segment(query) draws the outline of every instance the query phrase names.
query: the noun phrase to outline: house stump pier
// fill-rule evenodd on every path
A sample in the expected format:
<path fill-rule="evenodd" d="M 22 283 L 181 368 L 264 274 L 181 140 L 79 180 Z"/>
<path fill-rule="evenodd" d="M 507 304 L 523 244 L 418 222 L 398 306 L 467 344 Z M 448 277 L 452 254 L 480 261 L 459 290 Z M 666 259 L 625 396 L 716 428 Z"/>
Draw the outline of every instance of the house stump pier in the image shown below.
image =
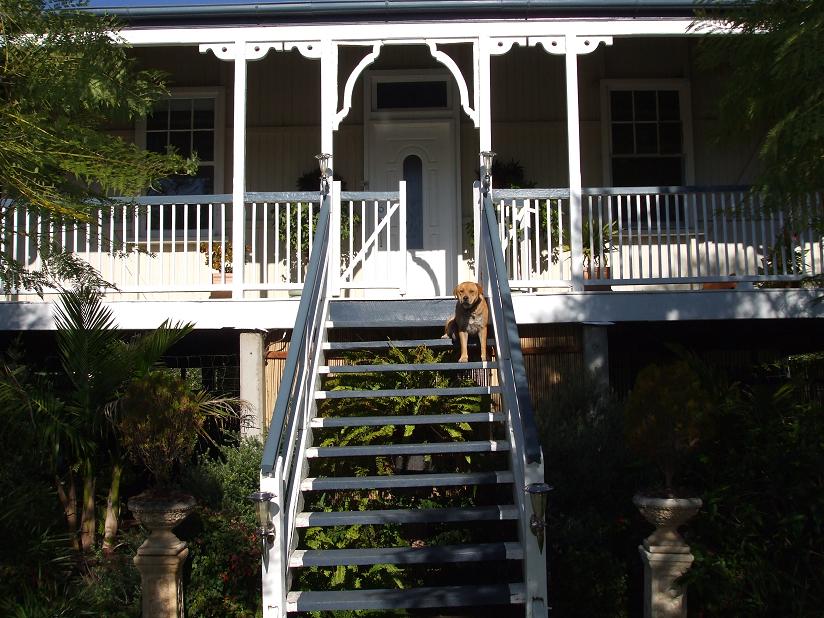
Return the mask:
<path fill-rule="evenodd" d="M 694 559 L 688 545 L 684 544 L 680 547 L 648 545 L 644 543 L 638 547 L 644 567 L 644 618 L 687 618 L 687 592 L 685 588 L 677 584 L 676 580 L 688 571 Z"/>
<path fill-rule="evenodd" d="M 181 581 L 182 569 L 189 552 L 186 544 L 182 543 L 182 547 L 169 546 L 164 553 L 162 548 L 155 546 L 148 548 L 139 548 L 133 562 L 141 575 L 142 599 L 142 618 L 184 618 L 183 589 Z"/>

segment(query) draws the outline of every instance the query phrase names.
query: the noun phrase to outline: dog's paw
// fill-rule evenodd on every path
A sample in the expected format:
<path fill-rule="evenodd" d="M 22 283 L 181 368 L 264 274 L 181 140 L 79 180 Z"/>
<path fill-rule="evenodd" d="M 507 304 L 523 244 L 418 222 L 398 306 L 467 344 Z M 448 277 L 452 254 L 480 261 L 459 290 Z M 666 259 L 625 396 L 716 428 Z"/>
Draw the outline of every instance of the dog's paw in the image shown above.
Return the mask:
<path fill-rule="evenodd" d="M 458 362 L 464 363 L 462 362 L 468 362 L 468 356 L 467 355 L 463 355 L 458 360 Z"/>
<path fill-rule="evenodd" d="M 445 334 L 441 336 L 441 339 L 451 339 L 451 336 L 447 334 Z"/>

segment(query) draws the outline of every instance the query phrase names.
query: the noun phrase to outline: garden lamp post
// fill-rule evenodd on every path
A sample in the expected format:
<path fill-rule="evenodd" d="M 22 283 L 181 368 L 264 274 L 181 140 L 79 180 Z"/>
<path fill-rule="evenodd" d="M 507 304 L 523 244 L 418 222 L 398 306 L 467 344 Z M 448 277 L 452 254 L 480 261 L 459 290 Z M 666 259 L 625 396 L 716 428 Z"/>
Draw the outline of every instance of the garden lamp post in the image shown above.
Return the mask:
<path fill-rule="evenodd" d="M 321 180 L 321 191 L 324 196 L 329 192 L 329 162 L 332 156 L 331 154 L 325 153 L 320 153 L 315 156 L 318 162 Z"/>
<path fill-rule="evenodd" d="M 493 161 L 496 153 L 492 151 L 482 151 L 480 154 L 482 165 L 481 175 L 482 185 L 482 190 L 484 194 L 488 193 L 491 187 L 492 169 Z"/>
<path fill-rule="evenodd" d="M 528 495 L 532 506 L 532 514 L 530 520 L 530 530 L 537 539 L 540 551 L 543 552 L 544 536 L 546 526 L 545 517 L 548 499 L 548 494 L 553 488 L 549 485 L 545 483 L 533 483 L 525 486 L 525 491 Z"/>
<path fill-rule="evenodd" d="M 248 496 L 249 500 L 256 503 L 256 516 L 259 532 L 265 549 L 267 543 L 274 541 L 275 535 L 275 530 L 273 520 L 273 504 L 272 500 L 275 496 L 271 493 L 258 491 L 253 493 Z"/>

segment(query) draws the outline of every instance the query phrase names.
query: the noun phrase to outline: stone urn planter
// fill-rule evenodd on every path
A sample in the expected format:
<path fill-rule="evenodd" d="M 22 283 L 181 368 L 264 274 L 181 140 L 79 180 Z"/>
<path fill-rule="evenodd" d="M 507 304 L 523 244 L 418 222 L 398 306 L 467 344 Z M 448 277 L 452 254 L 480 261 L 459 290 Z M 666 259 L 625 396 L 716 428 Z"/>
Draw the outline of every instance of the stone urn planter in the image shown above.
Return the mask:
<path fill-rule="evenodd" d="M 660 553 L 689 553 L 689 547 L 678 532 L 678 528 L 686 523 L 697 514 L 702 505 L 702 500 L 696 497 L 690 498 L 669 498 L 653 497 L 637 494 L 633 497 L 633 502 L 643 517 L 657 529 L 643 541 L 643 547 L 649 551 Z"/>
<path fill-rule="evenodd" d="M 689 547 L 678 532 L 678 528 L 697 514 L 703 504 L 700 498 L 664 498 L 635 495 L 633 501 L 643 517 L 655 527 L 655 531 L 645 539 L 638 549 L 644 566 L 644 618 L 687 618 L 687 594 L 685 589 L 677 583 L 678 579 L 688 571 L 694 559 Z"/>
<path fill-rule="evenodd" d="M 188 554 L 187 544 L 176 537 L 172 530 L 196 508 L 193 496 L 179 493 L 165 495 L 145 492 L 129 499 L 128 506 L 138 522 L 150 531 L 149 536 L 138 549 L 134 562 L 141 575 L 142 591 L 142 616 L 156 618 L 183 618 L 184 614 L 181 578 L 182 568 Z"/>

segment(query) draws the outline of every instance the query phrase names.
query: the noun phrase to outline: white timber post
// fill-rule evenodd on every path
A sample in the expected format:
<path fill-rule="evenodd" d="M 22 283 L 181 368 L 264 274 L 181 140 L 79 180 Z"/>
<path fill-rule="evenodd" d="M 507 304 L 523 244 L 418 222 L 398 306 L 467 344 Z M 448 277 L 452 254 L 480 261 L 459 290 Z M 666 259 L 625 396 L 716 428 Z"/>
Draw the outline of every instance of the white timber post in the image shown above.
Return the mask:
<path fill-rule="evenodd" d="M 475 102 L 479 125 L 479 152 L 492 151 L 491 114 L 491 98 L 490 41 L 489 37 L 479 37 L 477 48 Z M 475 268 L 477 281 L 480 282 L 484 273 L 480 263 L 480 219 L 483 205 L 480 186 L 477 182 L 477 188 L 473 185 L 473 223 Z M 491 170 L 484 170 L 483 159 L 479 154 L 479 169 L 482 177 L 486 173 L 491 175 Z"/>
<path fill-rule="evenodd" d="M 243 298 L 245 243 L 245 212 L 246 134 L 247 65 L 245 50 L 245 41 L 237 41 L 237 52 L 234 63 L 233 156 L 233 178 L 232 243 L 234 248 L 232 262 L 234 275 L 232 289 L 232 298 Z"/>
<path fill-rule="evenodd" d="M 571 278 L 573 291 L 583 291 L 583 254 L 581 216 L 582 200 L 582 187 L 580 141 L 577 51 L 576 39 L 575 35 L 566 35 L 565 73 L 566 77 L 569 189 L 569 211 L 571 260 Z"/>
<path fill-rule="evenodd" d="M 265 358 L 264 349 L 265 333 L 261 331 L 250 331 L 240 333 L 240 398 L 246 401 L 250 406 L 241 419 L 241 435 L 245 437 L 255 437 L 262 438 L 264 433 L 265 405 Z"/>
<path fill-rule="evenodd" d="M 275 506 L 273 510 L 274 538 L 263 541 L 262 562 L 262 584 L 263 618 L 286 618 L 287 614 L 286 603 L 286 565 L 285 558 L 287 549 L 285 539 L 284 513 L 283 509 L 286 502 L 284 494 L 284 484 L 282 478 L 282 471 L 279 460 L 271 476 L 260 476 L 260 491 L 273 494 Z"/>
<path fill-rule="evenodd" d="M 335 117 L 337 112 L 338 88 L 338 47 L 336 43 L 330 40 L 324 40 L 320 42 L 321 50 L 321 104 L 320 108 L 321 114 L 320 124 L 321 128 L 321 152 L 333 156 L 329 161 L 330 174 L 334 174 L 334 161 L 333 142 Z"/>
<path fill-rule="evenodd" d="M 578 56 L 595 51 L 601 43 L 612 45 L 612 36 L 585 36 L 568 34 L 563 36 L 529 37 L 529 45 L 541 44 L 549 54 L 565 56 L 565 69 L 567 108 L 568 158 L 569 182 L 571 269 L 572 290 L 583 291 L 583 249 L 582 226 L 582 186 L 579 105 Z"/>
<path fill-rule="evenodd" d="M 219 60 L 234 61 L 233 132 L 233 167 L 232 194 L 233 198 L 232 219 L 232 244 L 233 248 L 232 269 L 234 273 L 232 291 L 232 298 L 242 298 L 243 294 L 245 254 L 245 233 L 246 125 L 247 71 L 247 61 L 262 59 L 270 49 L 283 50 L 283 44 L 275 42 L 260 42 L 250 43 L 243 39 L 232 42 L 200 45 L 199 50 L 202 54 L 211 50 Z"/>

